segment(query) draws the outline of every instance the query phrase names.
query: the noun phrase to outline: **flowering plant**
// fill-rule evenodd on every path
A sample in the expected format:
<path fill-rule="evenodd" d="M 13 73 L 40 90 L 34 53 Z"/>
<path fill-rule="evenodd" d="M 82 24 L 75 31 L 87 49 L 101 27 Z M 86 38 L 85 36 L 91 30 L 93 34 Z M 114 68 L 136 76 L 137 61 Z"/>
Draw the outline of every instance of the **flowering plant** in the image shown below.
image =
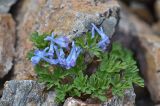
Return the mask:
<path fill-rule="evenodd" d="M 39 35 L 37 32 L 32 35 L 32 40 L 36 48 L 30 51 L 28 56 L 31 61 L 38 76 L 39 81 L 45 84 L 48 89 L 54 89 L 57 95 L 55 100 L 58 102 L 63 102 L 65 98 L 70 96 L 84 100 L 86 100 L 89 98 L 95 99 L 98 101 L 105 101 L 111 96 L 116 96 L 123 97 L 124 91 L 127 89 L 132 88 L 133 83 L 143 86 L 143 80 L 139 77 L 138 73 L 138 69 L 134 60 L 132 56 L 132 53 L 116 43 L 112 43 L 112 49 L 109 51 L 108 47 L 111 43 L 109 38 L 104 32 L 102 27 L 99 28 L 93 24 L 91 24 L 92 26 L 91 32 L 87 32 L 87 33 L 79 37 L 75 37 L 72 41 L 66 36 L 57 36 L 53 34 L 55 33 L 49 34 L 45 34 Z M 110 96 L 108 94 L 110 91 Z"/>

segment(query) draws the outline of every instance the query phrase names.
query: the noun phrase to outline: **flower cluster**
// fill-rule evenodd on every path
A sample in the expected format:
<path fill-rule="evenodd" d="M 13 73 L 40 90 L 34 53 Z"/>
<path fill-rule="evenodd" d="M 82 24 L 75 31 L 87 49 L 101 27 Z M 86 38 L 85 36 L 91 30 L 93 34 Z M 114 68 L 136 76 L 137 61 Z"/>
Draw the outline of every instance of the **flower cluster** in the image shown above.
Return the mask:
<path fill-rule="evenodd" d="M 40 34 L 36 32 L 32 34 L 31 39 L 36 49 L 30 51 L 27 56 L 34 66 L 34 69 L 37 75 L 39 81 L 46 85 L 47 90 L 52 89 L 56 92 L 55 102 L 60 103 L 64 102 L 64 100 L 68 97 L 80 98 L 84 101 L 88 99 L 95 99 L 99 101 L 104 102 L 107 100 L 109 95 L 105 95 L 107 91 L 111 91 L 112 96 L 122 97 L 127 89 L 133 88 L 131 84 L 137 84 L 143 87 L 144 85 L 143 81 L 138 74 L 138 69 L 135 62 L 133 58 L 133 54 L 125 48 L 124 48 L 118 43 L 112 43 L 111 51 L 107 49 L 110 43 L 111 43 L 109 37 L 105 33 L 102 27 L 98 27 L 92 23 L 91 25 L 91 31 L 87 32 L 82 36 L 78 36 L 71 40 L 66 36 L 55 36 L 54 33 L 49 34 L 47 33 Z"/>
<path fill-rule="evenodd" d="M 105 34 L 102 27 L 101 26 L 99 30 L 92 22 L 92 37 L 93 39 L 95 35 L 95 31 L 101 36 L 101 40 L 102 41 L 98 42 L 98 46 L 103 50 L 106 50 L 107 45 L 110 43 L 109 37 Z"/>
<path fill-rule="evenodd" d="M 82 50 L 83 49 L 78 46 L 76 46 L 74 41 L 71 42 L 71 48 L 69 48 L 69 40 L 66 36 L 62 36 L 58 37 L 55 38 L 54 33 L 52 33 L 51 36 L 48 36 L 43 40 L 47 41 L 51 42 L 50 43 L 49 47 L 47 47 L 43 50 L 35 50 L 34 55 L 31 59 L 33 65 L 34 65 L 38 64 L 41 60 L 45 61 L 51 64 L 52 65 L 59 65 L 67 69 L 69 69 L 75 66 L 76 65 L 76 61 L 78 57 Z M 92 39 L 93 37 L 94 39 L 96 31 L 101 37 L 101 39 L 98 43 L 98 47 L 102 49 L 102 50 L 106 50 L 107 45 L 111 42 L 110 41 L 108 37 L 104 32 L 102 28 L 102 26 L 99 30 L 93 23 L 92 25 Z M 67 57 L 64 51 L 65 50 L 70 50 L 70 52 L 68 56 Z"/>

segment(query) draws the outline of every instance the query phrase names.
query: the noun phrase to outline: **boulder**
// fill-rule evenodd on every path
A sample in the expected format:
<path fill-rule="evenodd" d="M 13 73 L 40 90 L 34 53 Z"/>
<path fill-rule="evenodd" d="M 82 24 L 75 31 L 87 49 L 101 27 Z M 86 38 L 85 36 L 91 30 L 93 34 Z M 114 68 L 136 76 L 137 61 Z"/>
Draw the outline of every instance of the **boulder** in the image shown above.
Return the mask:
<path fill-rule="evenodd" d="M 9 12 L 10 9 L 12 5 L 16 3 L 17 0 L 0 0 L 0 13 L 5 13 Z"/>
<path fill-rule="evenodd" d="M 160 99 L 160 70 L 160 38 L 158 35 L 154 34 L 150 27 L 145 23 L 132 14 L 130 14 L 128 10 L 125 6 L 121 6 L 123 7 L 121 14 L 121 19 L 119 25 L 119 30 L 116 30 L 116 35 L 114 39 L 114 40 L 118 40 L 117 39 L 121 42 L 127 47 L 134 51 L 135 55 L 135 57 L 138 61 L 140 68 L 141 75 L 142 75 L 145 81 L 145 84 L 149 91 L 152 99 L 154 102 L 155 103 L 159 103 Z"/>
<path fill-rule="evenodd" d="M 55 93 L 52 91 L 46 93 L 44 85 L 40 84 L 35 81 L 31 80 L 20 80 L 22 81 L 10 80 L 12 81 L 7 81 L 5 84 L 4 91 L 3 89 L 3 94 L 0 100 L 0 106 L 57 106 L 54 100 L 55 97 Z"/>
<path fill-rule="evenodd" d="M 30 80 L 23 80 L 17 81 L 19 80 L 10 80 L 12 81 L 7 81 L 4 86 L 3 94 L 1 98 L 0 99 L 0 106 L 58 106 L 55 102 L 55 97 L 56 95 L 54 91 L 45 92 L 45 86 L 42 84 L 37 83 L 36 81 Z M 100 106 L 134 106 L 135 102 L 135 94 L 133 89 L 128 89 L 130 90 L 126 90 L 125 95 L 123 99 L 117 98 L 119 97 L 114 97 L 107 102 L 106 102 L 102 104 L 94 104 L 96 105 L 91 104 L 87 104 L 79 100 L 77 100 L 73 98 L 68 98 L 65 102 L 63 106 Z"/>
<path fill-rule="evenodd" d="M 32 80 L 10 80 L 12 81 L 8 81 L 5 83 L 2 97 L 0 99 L 0 106 L 58 106 L 55 101 L 55 99 L 56 95 L 54 91 L 45 92 L 45 87 L 44 85 Z M 117 97 L 114 97 L 107 102 L 106 102 L 102 104 L 87 104 L 79 100 L 72 98 L 68 98 L 63 105 L 64 106 L 101 106 L 134 106 L 135 102 L 135 94 L 133 89 L 130 89 L 126 90 L 124 98 L 121 99 Z"/>

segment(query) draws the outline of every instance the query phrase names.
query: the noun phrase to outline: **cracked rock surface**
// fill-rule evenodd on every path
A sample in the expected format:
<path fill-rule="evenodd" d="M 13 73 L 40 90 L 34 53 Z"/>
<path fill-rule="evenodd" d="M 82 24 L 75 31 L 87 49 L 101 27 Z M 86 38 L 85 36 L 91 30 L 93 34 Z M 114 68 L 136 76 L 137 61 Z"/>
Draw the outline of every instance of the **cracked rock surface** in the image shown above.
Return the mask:
<path fill-rule="evenodd" d="M 12 80 L 5 83 L 5 87 L 4 89 L 2 98 L 0 100 L 0 106 L 57 106 L 54 101 L 55 95 L 55 93 L 51 91 L 47 93 L 45 93 L 44 88 L 45 88 L 44 85 L 40 84 L 39 85 L 36 81 L 28 80 L 22 80 L 20 81 Z"/>
<path fill-rule="evenodd" d="M 56 95 L 54 91 L 45 92 L 45 88 L 44 85 L 40 84 L 35 81 L 31 80 L 20 80 L 22 81 L 10 80 L 12 81 L 8 81 L 5 83 L 5 87 L 4 89 L 2 98 L 0 100 L 0 106 L 57 106 L 57 105 L 54 100 Z M 109 101 L 102 104 L 90 104 L 82 103 L 84 102 L 72 98 L 68 98 L 64 104 L 63 106 L 134 106 L 135 102 L 135 97 L 134 90 L 132 89 L 128 89 L 130 90 L 126 90 L 125 95 L 126 96 L 122 99 L 115 97 L 114 97 L 110 100 Z"/>

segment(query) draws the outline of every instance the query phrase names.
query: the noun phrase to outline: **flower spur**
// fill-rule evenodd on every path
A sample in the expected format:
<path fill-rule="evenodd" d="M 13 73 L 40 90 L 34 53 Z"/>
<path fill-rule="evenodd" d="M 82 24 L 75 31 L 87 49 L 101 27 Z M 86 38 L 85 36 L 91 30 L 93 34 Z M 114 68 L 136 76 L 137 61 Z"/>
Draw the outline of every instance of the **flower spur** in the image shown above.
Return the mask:
<path fill-rule="evenodd" d="M 75 66 L 76 65 L 76 61 L 81 51 L 81 48 L 76 46 L 74 42 L 73 40 L 72 44 L 72 48 L 69 55 L 68 55 L 66 59 L 65 56 L 64 52 L 62 48 L 58 49 L 56 46 L 54 47 L 56 51 L 57 56 L 59 61 L 59 64 L 63 67 L 67 69 L 71 69 L 70 68 Z"/>
<path fill-rule="evenodd" d="M 54 65 L 57 64 L 58 64 L 58 60 L 56 59 L 46 58 L 51 55 L 49 54 L 51 53 L 47 53 L 47 50 L 50 48 L 48 47 L 43 50 L 35 50 L 34 55 L 36 55 L 32 57 L 31 60 L 31 61 L 34 66 L 40 62 L 40 60 L 43 60 L 53 65 L 54 63 Z"/>

